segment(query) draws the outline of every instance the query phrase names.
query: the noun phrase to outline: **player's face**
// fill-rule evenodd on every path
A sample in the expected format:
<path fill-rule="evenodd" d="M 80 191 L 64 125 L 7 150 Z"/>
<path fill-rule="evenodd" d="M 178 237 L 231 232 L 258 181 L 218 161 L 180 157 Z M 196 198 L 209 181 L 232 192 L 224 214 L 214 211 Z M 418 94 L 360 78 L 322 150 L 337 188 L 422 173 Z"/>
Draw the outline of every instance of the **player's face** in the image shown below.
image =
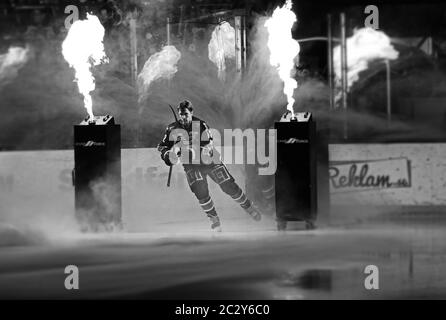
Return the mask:
<path fill-rule="evenodd" d="M 192 121 L 192 119 L 193 111 L 189 111 L 188 109 L 183 109 L 179 111 L 180 122 L 184 125 L 188 125 L 187 126 L 191 125 Z"/>

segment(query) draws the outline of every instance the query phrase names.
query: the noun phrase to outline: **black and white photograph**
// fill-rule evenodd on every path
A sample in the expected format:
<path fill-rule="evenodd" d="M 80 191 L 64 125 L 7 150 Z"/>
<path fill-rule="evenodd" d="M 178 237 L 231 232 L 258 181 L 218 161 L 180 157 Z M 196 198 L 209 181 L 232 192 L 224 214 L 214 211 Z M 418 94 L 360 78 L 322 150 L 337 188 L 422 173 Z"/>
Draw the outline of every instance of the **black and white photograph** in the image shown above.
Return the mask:
<path fill-rule="evenodd" d="M 295 303 L 304 300 L 446 300 L 446 5 L 445 1 L 381 0 L 29 0 L 1 0 L 0 13 L 0 301 L 41 301 L 126 300 L 174 302 L 159 306 L 159 319 L 238 318 L 272 319 L 280 308 L 273 302 Z"/>

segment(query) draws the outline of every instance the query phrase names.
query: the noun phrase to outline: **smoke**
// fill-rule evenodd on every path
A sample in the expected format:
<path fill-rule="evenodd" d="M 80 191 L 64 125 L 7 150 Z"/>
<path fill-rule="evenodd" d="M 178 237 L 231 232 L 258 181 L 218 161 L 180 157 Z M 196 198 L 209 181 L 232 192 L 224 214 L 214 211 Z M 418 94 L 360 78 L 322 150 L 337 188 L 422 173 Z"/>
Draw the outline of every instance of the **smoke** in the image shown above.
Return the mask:
<path fill-rule="evenodd" d="M 148 59 L 138 77 L 138 85 L 140 100 L 144 98 L 150 88 L 151 83 L 159 79 L 172 79 L 172 78 L 178 70 L 177 64 L 181 57 L 181 53 L 173 46 L 166 46 L 159 52 L 154 54 Z"/>
<path fill-rule="evenodd" d="M 10 224 L 6 224 L 0 223 L 0 248 L 4 246 L 24 246 L 28 245 L 41 244 L 46 242 L 46 240 L 42 233 L 35 230 L 30 230 L 25 228 L 19 229 L 14 226 Z"/>
<path fill-rule="evenodd" d="M 7 53 L 0 55 L 0 87 L 10 82 L 17 76 L 18 72 L 27 62 L 29 58 L 29 48 L 14 47 L 10 47 Z"/>
<path fill-rule="evenodd" d="M 110 63 L 96 66 L 92 72 L 96 89 L 91 93 L 96 114 L 111 114 L 122 127 L 122 147 L 155 146 L 162 137 L 166 124 L 174 121 L 167 104 L 174 105 L 185 98 L 190 99 L 195 107 L 195 114 L 217 129 L 253 126 L 271 126 L 271 119 L 277 119 L 285 111 L 286 99 L 282 91 L 283 85 L 274 67 L 270 65 L 267 45 L 268 33 L 263 25 L 268 17 L 257 16 L 248 36 L 251 55 L 244 76 L 236 72 L 234 64 L 226 59 L 226 77 L 224 81 L 219 79 L 218 70 L 209 58 L 208 48 L 215 26 L 196 27 L 193 40 L 173 33 L 178 29 L 172 26 L 171 43 L 182 56 L 177 65 L 178 70 L 170 81 L 163 78 L 148 82 L 141 87 L 145 91 L 141 98 L 131 79 L 130 69 L 130 50 L 128 20 L 124 21 L 121 26 L 105 31 L 104 44 Z M 73 72 L 62 55 L 61 44 L 68 37 L 62 21 L 54 21 L 52 36 L 48 29 L 36 29 L 41 35 L 28 43 L 31 52 L 28 61 L 14 79 L 0 89 L 1 112 L 7 116 L 0 118 L 0 149 L 72 149 L 72 125 L 80 123 L 85 116 L 82 97 L 78 92 L 77 84 L 73 82 Z M 139 68 L 155 53 L 162 51 L 165 45 L 165 19 L 145 20 L 141 18 L 138 22 L 144 31 L 138 34 Z M 147 73 L 147 69 L 142 67 L 141 74 Z M 148 79 L 153 79 L 153 74 L 147 74 Z M 143 14 L 150 14 L 145 8 Z M 157 14 L 163 13 L 158 9 Z"/>
<path fill-rule="evenodd" d="M 347 39 L 346 43 L 347 51 L 347 75 L 348 91 L 359 78 L 359 73 L 367 69 L 371 61 L 378 59 L 394 60 L 398 58 L 398 53 L 391 44 L 390 39 L 384 32 L 376 30 L 372 28 L 361 28 L 363 29 L 356 30 L 353 36 Z M 341 51 L 340 44 L 333 49 L 333 65 L 336 77 L 336 85 L 339 91 L 341 84 Z M 336 100 L 340 100 L 340 96 L 338 93 Z"/>
<path fill-rule="evenodd" d="M 226 59 L 235 59 L 235 30 L 228 22 L 224 22 L 216 27 L 212 33 L 210 41 L 208 47 L 209 54 L 209 58 L 216 66 L 218 70 L 218 76 L 221 80 L 225 81 Z"/>
<path fill-rule="evenodd" d="M 66 237 L 79 234 L 79 229 L 74 218 L 73 210 L 66 198 L 61 199 L 57 199 L 49 197 L 45 199 L 44 198 L 30 197 L 22 196 L 20 190 L 13 193 L 9 192 L 3 193 L 0 197 L 0 246 L 48 245 L 56 243 Z"/>
<path fill-rule="evenodd" d="M 275 120 L 279 119 L 280 115 L 286 111 L 287 98 L 283 92 L 284 85 L 275 68 L 270 63 L 270 51 L 267 42 L 270 37 L 265 24 L 269 18 L 265 16 L 257 16 L 252 29 L 249 35 L 251 52 L 246 71 L 244 77 L 237 77 L 235 81 L 227 87 L 228 90 L 226 96 L 228 103 L 234 107 L 238 121 L 234 123 L 234 126 L 260 128 L 268 128 L 272 126 Z"/>
<path fill-rule="evenodd" d="M 211 127 L 219 129 L 239 127 L 270 128 L 286 110 L 287 98 L 283 92 L 284 85 L 275 68 L 270 63 L 270 51 L 267 44 L 269 38 L 265 23 L 270 16 L 257 15 L 250 18 L 248 39 L 249 46 L 247 66 L 243 76 L 236 72 L 232 59 L 225 59 L 225 79 L 221 81 L 215 64 L 209 58 L 209 45 L 216 25 L 171 25 L 171 43 L 181 54 L 176 73 L 169 81 L 161 78 L 151 82 L 141 97 L 131 78 L 130 67 L 131 56 L 129 38 L 128 18 L 124 19 L 120 26 L 107 29 L 104 36 L 104 46 L 111 63 L 97 66 L 92 70 L 96 88 L 92 95 L 96 114 L 111 114 L 122 127 L 122 147 L 153 147 L 161 140 L 165 126 L 174 120 L 167 104 L 173 105 L 186 98 L 192 101 L 195 107 L 195 115 L 207 121 Z M 52 29 L 36 28 L 38 36 L 25 42 L 29 48 L 28 62 L 23 65 L 15 77 L 0 86 L 1 111 L 5 116 L 0 118 L 0 149 L 72 149 L 72 126 L 82 121 L 85 117 L 82 98 L 73 79 L 73 72 L 62 56 L 61 45 L 66 36 L 63 20 L 53 20 Z M 164 3 L 151 2 L 142 8 L 137 37 L 139 70 L 145 72 L 143 67 L 150 56 L 163 50 L 167 40 L 165 20 L 166 8 Z M 336 122 L 342 117 L 329 112 L 328 90 L 324 80 L 303 76 L 297 72 L 296 77 L 299 84 L 293 95 L 295 111 L 312 111 L 316 118 Z M 407 87 L 405 98 L 418 92 L 414 83 L 418 81 L 418 87 L 430 87 L 426 81 L 419 83 L 421 77 L 425 79 L 431 72 L 420 63 L 413 68 L 422 69 L 422 75 L 413 77 L 413 83 L 403 79 L 398 86 L 394 68 L 392 75 L 394 99 Z M 385 89 L 377 88 L 368 93 L 362 90 L 361 94 L 377 105 L 385 105 Z M 429 84 L 438 85 L 443 76 L 429 78 Z M 385 83 L 384 79 L 374 77 L 371 82 Z M 349 105 L 353 110 L 358 102 L 354 100 Z M 355 88 L 351 89 L 350 95 L 356 96 Z M 232 20 L 227 20 L 229 24 L 234 27 Z"/>
<path fill-rule="evenodd" d="M 9 155 L 2 155 L 1 162 L 0 179 L 2 179 L 5 169 L 13 174 L 8 188 L 4 181 L 0 180 L 0 246 L 25 245 L 47 245 L 58 244 L 62 241 L 76 239 L 85 235 L 79 231 L 88 226 L 87 230 L 102 231 L 118 231 L 120 227 L 118 215 L 121 211 L 120 186 L 112 177 L 106 176 L 95 180 L 89 186 L 92 198 L 86 197 L 86 210 L 75 210 L 74 195 L 74 189 L 71 183 L 70 170 L 67 177 L 63 171 L 59 172 L 62 166 L 56 162 L 67 162 L 70 157 L 70 153 L 66 151 L 56 151 L 56 155 L 52 152 L 46 155 L 42 152 L 31 152 L 26 155 L 14 152 Z M 35 163 L 40 172 L 34 172 L 34 166 L 28 170 L 24 167 L 30 167 Z M 13 167 L 22 168 L 20 173 L 13 173 Z M 41 181 L 46 179 L 47 183 L 43 190 Z M 145 197 L 140 197 L 139 201 L 144 202 Z M 21 163 L 17 167 L 15 163 Z"/>
<path fill-rule="evenodd" d="M 164 79 L 151 84 L 150 93 L 140 103 L 142 121 L 151 124 L 150 128 L 146 127 L 141 129 L 141 134 L 144 138 L 154 134 L 160 139 L 166 124 L 173 121 L 172 116 L 166 105 L 175 104 L 186 98 L 192 101 L 195 107 L 194 114 L 208 122 L 210 126 L 219 130 L 238 127 L 270 127 L 273 123 L 286 109 L 286 97 L 283 93 L 283 84 L 276 71 L 269 61 L 269 50 L 267 45 L 268 33 L 264 25 L 267 17 L 257 16 L 248 37 L 251 54 L 247 67 L 243 75 L 236 71 L 234 63 L 226 65 L 226 76 L 223 82 L 219 77 L 218 70 L 209 58 L 209 52 L 207 52 L 214 28 L 208 28 L 202 40 L 198 43 L 197 47 L 205 48 L 203 52 L 190 51 L 189 47 L 178 44 L 177 48 L 181 51 L 181 58 L 178 63 L 178 71 L 168 84 Z M 160 129 L 157 131 L 147 131 L 155 127 Z"/>
<path fill-rule="evenodd" d="M 103 230 L 111 231 L 118 230 L 121 220 L 121 214 L 122 210 L 121 205 L 121 188 L 120 181 L 116 181 L 112 176 L 105 176 L 92 182 L 89 187 L 92 192 L 92 196 L 96 204 L 95 208 L 87 212 L 87 211 L 81 213 L 86 215 L 87 221 L 83 222 L 90 222 L 91 226 L 100 230 L 105 229 Z"/>

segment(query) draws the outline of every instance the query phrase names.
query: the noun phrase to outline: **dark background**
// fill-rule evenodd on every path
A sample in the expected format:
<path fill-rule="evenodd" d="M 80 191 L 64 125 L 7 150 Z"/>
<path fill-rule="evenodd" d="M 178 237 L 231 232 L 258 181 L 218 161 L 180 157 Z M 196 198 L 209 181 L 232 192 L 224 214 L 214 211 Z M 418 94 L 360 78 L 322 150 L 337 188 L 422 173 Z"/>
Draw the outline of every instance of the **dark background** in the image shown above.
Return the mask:
<path fill-rule="evenodd" d="M 196 115 L 204 119 L 217 129 L 240 127 L 271 127 L 284 111 L 286 102 L 280 94 L 280 83 L 269 68 L 253 70 L 267 56 L 253 44 L 256 22 L 261 17 L 270 15 L 276 6 L 285 1 L 181 1 L 177 0 L 157 1 L 93 1 L 17 0 L 0 3 L 0 54 L 5 54 L 10 46 L 28 46 L 30 51 L 28 60 L 12 79 L 0 83 L 0 150 L 72 149 L 72 126 L 81 122 L 86 115 L 74 78 L 74 74 L 60 53 L 61 44 L 66 35 L 64 9 L 66 5 L 78 5 L 82 16 L 87 11 L 96 12 L 106 30 L 105 47 L 111 63 L 97 67 L 94 71 L 97 87 L 93 95 L 95 115 L 111 114 L 122 127 L 122 147 L 154 147 L 161 138 L 166 124 L 173 121 L 166 103 L 175 104 L 183 98 L 191 98 L 196 106 Z M 373 62 L 352 88 L 348 97 L 349 136 L 345 139 L 341 133 L 343 115 L 338 111 L 329 110 L 327 79 L 327 46 L 325 41 L 302 42 L 296 75 L 299 85 L 296 95 L 295 111 L 312 111 L 323 127 L 331 127 L 330 138 L 332 142 L 411 142 L 420 141 L 431 142 L 446 141 L 446 114 L 444 106 L 446 101 L 446 5 L 439 1 L 431 1 L 420 4 L 415 1 L 374 1 L 379 9 L 379 28 L 390 37 L 409 38 L 420 38 L 420 45 L 427 39 L 432 40 L 432 51 L 429 55 L 418 46 L 394 45 L 400 54 L 399 60 L 392 62 L 392 126 L 388 126 L 386 120 L 386 83 L 384 63 Z M 229 65 L 227 81 L 219 84 L 213 64 L 207 59 L 207 44 L 216 19 L 198 19 L 218 11 L 232 12 L 241 9 L 247 13 L 250 39 L 248 55 L 253 62 L 243 85 L 235 80 L 233 66 Z M 138 15 L 138 65 L 140 71 L 146 60 L 166 44 L 166 18 L 170 17 L 173 22 L 171 29 L 172 42 L 182 53 L 179 71 L 168 87 L 165 81 L 155 85 L 151 97 L 138 104 L 137 92 L 131 79 L 128 17 L 132 14 Z M 316 1 L 303 0 L 292 2 L 298 19 L 292 31 L 295 39 L 327 35 L 327 14 L 333 14 L 333 36 L 339 36 L 339 12 L 345 12 L 347 19 L 347 36 L 351 36 L 354 29 L 364 26 L 366 1 Z M 274 85 L 269 94 L 270 100 L 266 100 L 258 93 L 269 95 L 261 88 L 270 88 L 271 81 Z M 177 23 L 182 19 L 192 21 L 186 27 L 180 28 Z M 241 99 L 227 98 L 234 89 Z M 196 49 L 190 50 L 192 43 Z"/>

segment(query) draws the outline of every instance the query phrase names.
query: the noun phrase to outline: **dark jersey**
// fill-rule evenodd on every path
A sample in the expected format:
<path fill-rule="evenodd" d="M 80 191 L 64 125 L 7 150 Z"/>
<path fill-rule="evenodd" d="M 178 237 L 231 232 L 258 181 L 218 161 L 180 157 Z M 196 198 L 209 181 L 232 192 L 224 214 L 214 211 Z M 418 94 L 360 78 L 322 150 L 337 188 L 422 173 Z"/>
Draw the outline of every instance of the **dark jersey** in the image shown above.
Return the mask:
<path fill-rule="evenodd" d="M 193 116 L 192 119 L 192 125 L 188 127 L 185 126 L 179 122 L 174 122 L 170 124 L 166 128 L 165 133 L 162 140 L 158 145 L 158 150 L 161 154 L 161 158 L 164 160 L 167 153 L 175 144 L 180 142 L 185 144 L 189 144 L 192 149 L 193 143 L 198 146 L 199 144 L 200 149 L 207 145 L 212 141 L 212 137 L 209 126 L 207 125 L 205 121 Z M 180 136 L 181 133 L 187 134 L 187 137 Z"/>

